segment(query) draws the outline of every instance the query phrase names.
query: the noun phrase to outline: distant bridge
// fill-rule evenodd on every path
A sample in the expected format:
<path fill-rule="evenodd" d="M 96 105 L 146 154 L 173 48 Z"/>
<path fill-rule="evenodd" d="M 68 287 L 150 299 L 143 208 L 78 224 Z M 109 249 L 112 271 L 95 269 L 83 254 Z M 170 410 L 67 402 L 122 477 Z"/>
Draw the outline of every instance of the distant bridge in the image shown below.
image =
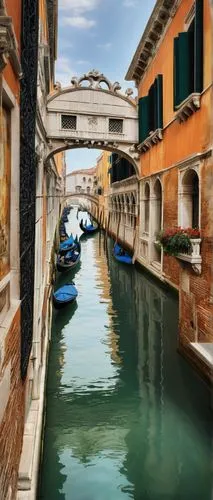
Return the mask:
<path fill-rule="evenodd" d="M 88 202 L 97 206 L 98 206 L 99 202 L 98 201 L 98 196 L 96 195 L 92 195 L 88 193 L 82 193 L 70 192 L 66 192 L 64 196 L 64 200 L 68 201 L 69 199 L 73 201 L 71 202 L 74 204 L 80 205 L 84 205 Z"/>

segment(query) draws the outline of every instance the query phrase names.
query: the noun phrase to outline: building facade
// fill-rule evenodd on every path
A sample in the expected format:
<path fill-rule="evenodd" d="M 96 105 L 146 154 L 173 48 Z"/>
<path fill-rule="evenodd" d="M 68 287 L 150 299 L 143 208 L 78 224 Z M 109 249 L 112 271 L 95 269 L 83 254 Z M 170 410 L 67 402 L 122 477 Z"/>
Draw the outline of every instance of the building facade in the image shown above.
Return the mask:
<path fill-rule="evenodd" d="M 96 170 L 94 166 L 93 168 L 76 170 L 66 175 L 66 192 L 69 193 L 74 193 L 78 194 L 82 193 L 87 194 L 94 194 L 94 183 L 96 179 L 95 177 L 96 175 Z"/>
<path fill-rule="evenodd" d="M 207 380 L 212 379 L 210 354 L 208 344 L 213 341 L 212 270 L 213 242 L 212 197 L 212 112 L 211 108 L 212 98 L 212 6 L 210 0 L 178 0 L 174 2 L 158 0 L 130 65 L 126 79 L 135 81 L 138 89 L 139 133 L 139 149 L 141 160 L 140 177 L 139 181 L 140 209 L 139 234 L 137 260 L 159 278 L 175 287 L 179 292 L 180 311 L 179 348 L 201 371 Z M 162 247 L 158 245 L 158 235 L 161 230 L 173 230 L 178 227 L 193 229 L 200 230 L 197 239 L 192 240 L 192 250 L 189 255 L 179 253 L 176 258 L 163 253 Z"/>
<path fill-rule="evenodd" d="M 20 290 L 19 284 L 20 280 L 19 251 L 19 168 L 20 146 L 19 140 L 20 126 L 20 88 L 21 64 L 20 57 L 21 35 L 21 0 L 17 0 L 15 12 L 12 0 L 0 0 L 0 35 L 1 39 L 0 60 L 0 402 L 0 453 L 1 457 L 0 478 L 0 494 L 2 498 L 15 498 L 15 494 L 18 474 L 18 465 L 20 458 L 24 423 L 25 389 L 26 385 L 21 378 L 21 351 L 20 347 L 21 335 L 21 313 Z"/>
<path fill-rule="evenodd" d="M 15 499 L 19 488 L 18 498 L 25 498 L 29 494 L 35 499 L 41 437 L 44 384 L 51 315 L 51 304 L 50 299 L 52 283 L 54 234 L 60 213 L 61 197 L 64 193 L 65 160 L 63 152 L 47 163 L 45 159 L 46 138 L 45 131 L 45 121 L 46 97 L 53 89 L 57 33 L 57 6 L 53 7 L 51 1 L 43 0 L 32 2 L 25 0 L 17 0 L 15 10 L 13 0 L 0 0 L 0 34 L 1 38 L 0 59 L 0 312 L 0 450 L 1 457 L 0 478 L 0 495 L 2 499 Z"/>

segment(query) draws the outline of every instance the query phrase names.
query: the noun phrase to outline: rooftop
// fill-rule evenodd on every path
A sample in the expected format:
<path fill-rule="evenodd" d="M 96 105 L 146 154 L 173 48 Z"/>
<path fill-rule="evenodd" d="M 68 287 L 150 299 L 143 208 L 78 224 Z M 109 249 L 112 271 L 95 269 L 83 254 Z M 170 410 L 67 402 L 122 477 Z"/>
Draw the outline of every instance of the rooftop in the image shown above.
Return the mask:
<path fill-rule="evenodd" d="M 125 79 L 129 81 L 135 80 L 138 84 L 143 77 L 149 63 L 153 58 L 155 54 L 158 43 L 161 40 L 170 20 L 174 16 L 180 2 L 180 0 L 157 0 L 155 6 L 144 31 L 135 53 L 128 69 Z"/>
<path fill-rule="evenodd" d="M 94 175 L 96 171 L 96 167 L 94 167 L 87 169 L 83 169 L 75 170 L 72 172 L 66 175 L 66 177 L 71 176 L 78 174 L 93 175 Z"/>

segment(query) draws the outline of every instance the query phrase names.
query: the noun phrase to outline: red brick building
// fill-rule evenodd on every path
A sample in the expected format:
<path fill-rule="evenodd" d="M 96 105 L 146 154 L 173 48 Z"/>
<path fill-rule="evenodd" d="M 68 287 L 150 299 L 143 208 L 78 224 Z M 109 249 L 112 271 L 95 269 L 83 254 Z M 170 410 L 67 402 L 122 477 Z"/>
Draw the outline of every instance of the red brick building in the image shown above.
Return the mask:
<path fill-rule="evenodd" d="M 20 78 L 21 74 L 20 53 L 21 21 L 21 0 L 17 0 L 15 10 L 13 0 L 0 0 L 0 34 L 1 40 L 0 63 L 0 402 L 0 454 L 1 458 L 0 465 L 0 495 L 2 499 L 15 498 L 19 462 L 21 452 L 24 423 L 26 382 L 21 379 L 21 338 L 20 315 L 20 293 L 19 284 L 20 280 L 19 259 L 19 169 L 20 147 L 19 137 L 20 129 Z"/>

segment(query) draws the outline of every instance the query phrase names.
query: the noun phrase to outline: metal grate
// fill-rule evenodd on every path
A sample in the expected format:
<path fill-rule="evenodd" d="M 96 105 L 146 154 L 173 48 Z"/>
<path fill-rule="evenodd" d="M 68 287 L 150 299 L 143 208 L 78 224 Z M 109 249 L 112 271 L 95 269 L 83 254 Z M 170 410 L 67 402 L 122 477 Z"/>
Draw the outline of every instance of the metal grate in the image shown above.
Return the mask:
<path fill-rule="evenodd" d="M 109 119 L 109 132 L 114 133 L 122 134 L 123 132 L 123 120 L 117 119 Z"/>
<path fill-rule="evenodd" d="M 39 0 L 22 0 L 22 14 L 21 63 L 23 74 L 21 81 L 21 102 L 20 106 L 21 124 L 20 165 L 20 287 L 21 309 L 21 374 L 23 380 L 26 376 L 32 346 L 33 330 L 34 281 L 35 234 L 35 211 L 36 189 L 36 171 L 37 159 L 35 151 L 36 117 L 37 89 L 38 47 Z"/>
<path fill-rule="evenodd" d="M 61 115 L 61 123 L 62 129 L 76 130 L 76 116 L 72 115 Z"/>

